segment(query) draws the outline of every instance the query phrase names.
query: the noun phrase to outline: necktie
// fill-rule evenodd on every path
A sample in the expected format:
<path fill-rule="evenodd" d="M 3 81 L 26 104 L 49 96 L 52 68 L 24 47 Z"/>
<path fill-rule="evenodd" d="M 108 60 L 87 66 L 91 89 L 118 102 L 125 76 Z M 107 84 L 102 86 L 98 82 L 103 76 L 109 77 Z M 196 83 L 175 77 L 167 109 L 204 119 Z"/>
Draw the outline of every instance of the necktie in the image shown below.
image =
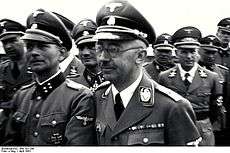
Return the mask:
<path fill-rule="evenodd" d="M 115 96 L 115 102 L 117 103 L 114 104 L 114 108 L 116 119 L 117 120 L 119 120 L 120 117 L 125 108 L 124 107 L 122 100 L 119 93 Z"/>
<path fill-rule="evenodd" d="M 15 80 L 20 74 L 20 72 L 18 66 L 16 62 L 15 61 L 13 67 L 12 71 L 12 75 L 14 78 Z"/>
<path fill-rule="evenodd" d="M 191 84 L 188 80 L 188 78 L 190 75 L 191 74 L 187 73 L 185 75 L 184 83 L 187 89 L 188 89 L 188 88 L 190 85 Z"/>

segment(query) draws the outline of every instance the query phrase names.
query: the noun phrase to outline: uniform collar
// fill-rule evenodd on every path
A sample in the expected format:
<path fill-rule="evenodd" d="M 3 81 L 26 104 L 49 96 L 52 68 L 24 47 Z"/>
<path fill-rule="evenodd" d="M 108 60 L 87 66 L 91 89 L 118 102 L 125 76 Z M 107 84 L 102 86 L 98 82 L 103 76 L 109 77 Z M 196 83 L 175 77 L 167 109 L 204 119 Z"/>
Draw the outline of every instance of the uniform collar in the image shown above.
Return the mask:
<path fill-rule="evenodd" d="M 128 104 L 133 95 L 134 92 L 140 83 L 142 79 L 143 73 L 142 68 L 140 72 L 140 73 L 137 79 L 129 86 L 120 92 L 120 95 L 124 106 L 125 108 Z M 115 102 L 115 97 L 119 92 L 112 83 L 112 90 L 114 102 Z"/>
<path fill-rule="evenodd" d="M 154 60 L 153 63 L 156 67 L 157 70 L 162 71 L 168 70 L 170 68 L 174 66 L 176 66 L 172 63 L 164 64 L 164 65 L 159 63 L 157 60 Z"/>
<path fill-rule="evenodd" d="M 97 73 L 94 73 L 90 71 L 89 71 L 86 67 L 84 72 L 83 73 L 83 77 L 84 75 L 85 79 L 90 86 L 91 87 L 95 88 L 104 81 L 103 75 L 101 71 Z"/>
<path fill-rule="evenodd" d="M 186 71 L 182 68 L 181 64 L 178 64 L 178 66 L 182 80 L 186 79 L 185 78 L 185 74 L 188 73 L 191 75 L 188 77 L 188 81 L 191 83 L 195 75 L 195 71 L 196 72 L 198 68 L 198 65 L 195 61 L 193 68 L 191 70 L 187 71 Z"/>
<path fill-rule="evenodd" d="M 53 91 L 65 81 L 65 78 L 62 72 L 61 71 L 60 69 L 59 71 L 48 79 L 44 81 L 41 83 L 40 84 L 36 78 L 36 88 L 33 94 L 32 98 L 42 97 L 40 98 L 44 99 Z"/>

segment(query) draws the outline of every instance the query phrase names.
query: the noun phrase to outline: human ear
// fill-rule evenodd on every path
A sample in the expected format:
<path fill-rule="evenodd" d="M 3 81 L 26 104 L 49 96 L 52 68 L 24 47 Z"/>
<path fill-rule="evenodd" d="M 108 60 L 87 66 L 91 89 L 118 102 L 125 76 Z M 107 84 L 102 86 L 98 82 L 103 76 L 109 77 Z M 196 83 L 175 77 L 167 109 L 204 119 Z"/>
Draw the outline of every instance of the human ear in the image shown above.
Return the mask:
<path fill-rule="evenodd" d="M 139 51 L 135 54 L 137 55 L 136 58 L 136 63 L 138 64 L 142 64 L 145 60 L 147 54 L 146 50 L 143 49 Z"/>
<path fill-rule="evenodd" d="M 59 62 L 61 62 L 65 59 L 67 52 L 67 51 L 65 47 L 61 47 L 59 50 L 60 54 L 59 55 Z"/>

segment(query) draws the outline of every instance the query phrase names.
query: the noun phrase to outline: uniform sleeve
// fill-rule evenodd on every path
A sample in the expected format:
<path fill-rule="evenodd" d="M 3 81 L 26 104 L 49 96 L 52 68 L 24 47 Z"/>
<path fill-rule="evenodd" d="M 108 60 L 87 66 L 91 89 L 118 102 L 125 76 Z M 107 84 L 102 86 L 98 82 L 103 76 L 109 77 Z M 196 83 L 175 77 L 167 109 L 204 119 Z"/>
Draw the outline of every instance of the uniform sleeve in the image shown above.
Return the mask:
<path fill-rule="evenodd" d="M 172 108 L 169 115 L 168 122 L 168 140 L 169 140 L 168 144 L 171 145 L 186 145 L 190 143 L 196 142 L 200 139 L 200 135 L 196 126 L 195 121 L 195 115 L 193 110 L 190 104 L 181 100 L 182 101 L 177 102 L 175 107 Z"/>
<path fill-rule="evenodd" d="M 212 94 L 216 96 L 223 95 L 223 86 L 220 84 L 218 75 L 215 73 L 213 79 L 214 84 L 212 92 L 214 93 Z"/>
<path fill-rule="evenodd" d="M 96 135 L 95 126 L 96 110 L 95 101 L 91 92 L 88 88 L 75 98 L 73 103 L 72 106 L 72 113 L 71 118 L 68 123 L 66 127 L 66 130 L 65 135 L 67 139 L 67 145 L 95 145 L 96 143 Z"/>
<path fill-rule="evenodd" d="M 15 111 L 16 107 L 16 103 L 19 96 L 19 92 L 18 90 L 14 96 L 11 101 L 3 103 L 1 107 L 2 107 L 2 112 L 0 113 L 1 123 L 0 132 L 1 142 L 0 140 L 0 145 L 17 145 L 21 144 L 21 140 L 18 139 L 20 139 L 19 135 L 19 131 L 18 127 L 15 127 L 13 119 L 13 115 Z"/>
<path fill-rule="evenodd" d="M 214 74 L 213 80 L 214 84 L 213 86 L 211 98 L 210 102 L 210 118 L 213 125 L 215 121 L 216 122 L 215 125 L 222 126 L 222 124 L 225 128 L 226 120 L 225 112 L 226 110 L 223 104 L 223 95 L 224 97 L 223 89 L 223 85 L 218 81 L 219 79 L 217 74 Z"/>

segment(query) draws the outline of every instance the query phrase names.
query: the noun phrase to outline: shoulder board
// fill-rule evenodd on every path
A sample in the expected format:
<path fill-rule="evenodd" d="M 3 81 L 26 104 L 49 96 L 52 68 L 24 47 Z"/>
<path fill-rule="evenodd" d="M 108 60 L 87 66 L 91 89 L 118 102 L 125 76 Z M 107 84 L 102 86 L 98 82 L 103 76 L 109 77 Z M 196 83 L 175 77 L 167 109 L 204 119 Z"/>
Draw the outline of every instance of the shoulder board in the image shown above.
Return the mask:
<path fill-rule="evenodd" d="M 106 81 L 104 82 L 103 82 L 99 85 L 98 86 L 95 90 L 96 91 L 109 86 L 111 83 L 110 81 Z"/>
<path fill-rule="evenodd" d="M 6 61 L 2 61 L 0 64 L 4 64 L 10 62 L 10 60 L 4 60 Z"/>
<path fill-rule="evenodd" d="M 152 62 L 148 62 L 146 63 L 145 63 L 141 66 L 145 67 L 149 66 L 151 63 Z"/>
<path fill-rule="evenodd" d="M 230 69 L 222 65 L 218 64 L 215 65 L 220 68 L 225 70 L 229 70 Z"/>
<path fill-rule="evenodd" d="M 32 84 L 25 85 L 20 88 L 22 90 L 23 90 L 27 89 L 31 87 L 36 83 L 34 82 L 30 83 Z"/>
<path fill-rule="evenodd" d="M 69 79 L 66 79 L 66 83 L 67 87 L 74 89 L 78 89 L 76 90 L 81 89 L 89 89 L 89 88 L 79 83 L 73 81 Z"/>
<path fill-rule="evenodd" d="M 4 60 L 6 61 L 2 61 L 0 64 L 0 66 L 7 66 L 10 62 L 10 60 Z"/>
<path fill-rule="evenodd" d="M 162 92 L 168 96 L 172 99 L 177 102 L 180 100 L 183 100 L 186 99 L 182 97 L 182 96 L 168 88 L 165 87 L 159 84 L 155 84 L 155 88 L 159 91 Z"/>

